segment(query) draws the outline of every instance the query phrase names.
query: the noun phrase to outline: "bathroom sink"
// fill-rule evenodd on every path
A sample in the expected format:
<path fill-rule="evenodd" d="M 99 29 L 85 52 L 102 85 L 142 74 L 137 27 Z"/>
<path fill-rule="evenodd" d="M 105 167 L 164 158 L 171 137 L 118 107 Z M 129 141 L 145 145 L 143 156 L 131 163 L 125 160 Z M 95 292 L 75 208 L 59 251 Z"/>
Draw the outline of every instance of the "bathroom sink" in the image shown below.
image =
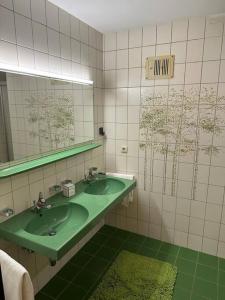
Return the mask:
<path fill-rule="evenodd" d="M 69 203 L 61 205 L 48 209 L 44 209 L 41 214 L 34 214 L 34 216 L 27 225 L 24 229 L 25 231 L 34 235 L 45 236 L 55 236 L 59 232 L 66 228 L 66 226 L 70 225 L 75 229 L 80 227 L 88 218 L 88 213 L 87 209 L 80 205 L 73 203 Z"/>
<path fill-rule="evenodd" d="M 104 179 L 98 179 L 90 183 L 89 184 L 87 188 L 85 189 L 85 193 L 95 195 L 105 195 L 117 193 L 121 191 L 125 188 L 125 183 L 117 179 L 111 178 L 106 178 Z"/>

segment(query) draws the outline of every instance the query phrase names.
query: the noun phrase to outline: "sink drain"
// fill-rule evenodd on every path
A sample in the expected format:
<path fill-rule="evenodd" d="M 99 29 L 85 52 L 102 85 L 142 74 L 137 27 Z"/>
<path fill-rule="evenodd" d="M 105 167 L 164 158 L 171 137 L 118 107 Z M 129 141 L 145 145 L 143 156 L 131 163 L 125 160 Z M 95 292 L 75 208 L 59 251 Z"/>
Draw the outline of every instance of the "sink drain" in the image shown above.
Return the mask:
<path fill-rule="evenodd" d="M 50 230 L 48 233 L 49 236 L 52 236 L 56 235 L 56 231 L 54 230 Z"/>

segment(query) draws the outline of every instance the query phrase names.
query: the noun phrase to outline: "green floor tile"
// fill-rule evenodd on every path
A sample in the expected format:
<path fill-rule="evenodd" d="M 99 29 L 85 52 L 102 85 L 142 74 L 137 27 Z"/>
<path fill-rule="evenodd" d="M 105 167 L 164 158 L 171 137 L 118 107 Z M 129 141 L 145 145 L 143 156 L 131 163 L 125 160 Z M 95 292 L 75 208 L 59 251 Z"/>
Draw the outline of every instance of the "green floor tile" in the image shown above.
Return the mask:
<path fill-rule="evenodd" d="M 135 253 L 138 253 L 140 246 L 139 244 L 138 246 L 138 244 L 127 241 L 122 245 L 122 249 L 125 250 Z"/>
<path fill-rule="evenodd" d="M 78 266 L 79 266 L 83 267 L 94 257 L 89 254 L 81 251 L 79 251 L 75 256 L 71 258 L 70 263 L 74 264 Z"/>
<path fill-rule="evenodd" d="M 168 254 L 164 252 L 159 251 L 156 255 L 156 257 L 155 258 L 160 260 L 168 262 L 172 264 L 174 264 L 176 260 L 176 256 L 169 254 Z"/>
<path fill-rule="evenodd" d="M 83 300 L 85 296 L 87 293 L 87 291 L 81 287 L 74 284 L 70 284 L 62 293 L 63 294 L 60 294 L 59 298 L 56 299 L 59 300 Z"/>
<path fill-rule="evenodd" d="M 106 260 L 110 261 L 114 260 L 118 253 L 118 250 L 116 249 L 103 246 L 97 253 L 96 256 L 100 257 Z"/>
<path fill-rule="evenodd" d="M 219 269 L 225 271 L 225 259 L 221 258 L 219 258 Z"/>
<path fill-rule="evenodd" d="M 217 257 L 203 253 L 199 253 L 198 262 L 200 264 L 206 265 L 211 267 L 218 268 L 218 257 Z"/>
<path fill-rule="evenodd" d="M 119 228 L 116 232 L 116 235 L 117 237 L 125 240 L 128 239 L 128 238 L 131 233 L 127 231 L 120 229 Z"/>
<path fill-rule="evenodd" d="M 191 296 L 190 292 L 179 287 L 176 287 L 174 290 L 174 292 L 172 300 L 190 300 L 190 294 Z"/>
<path fill-rule="evenodd" d="M 54 299 L 48 296 L 43 294 L 44 293 L 39 292 L 35 297 L 35 300 L 51 300 Z"/>
<path fill-rule="evenodd" d="M 155 258 L 156 254 L 157 254 L 157 250 L 152 249 L 147 247 L 143 245 L 139 248 L 138 249 L 138 254 L 149 257 Z"/>
<path fill-rule="evenodd" d="M 104 225 L 98 232 L 98 233 L 107 234 L 105 235 L 110 235 L 114 234 L 117 230 L 117 228 L 107 225 Z"/>
<path fill-rule="evenodd" d="M 140 245 L 138 246 L 142 245 L 145 239 L 145 237 L 137 234 L 131 233 L 128 238 L 128 242 L 134 243 Z"/>
<path fill-rule="evenodd" d="M 178 254 L 179 248 L 178 246 L 163 242 L 160 247 L 159 251 L 162 252 L 164 252 L 171 255 L 176 256 Z"/>
<path fill-rule="evenodd" d="M 108 261 L 96 256 L 97 257 L 95 257 L 86 265 L 85 269 L 92 272 L 92 273 L 96 273 L 98 275 L 102 274 L 103 271 L 108 267 L 109 263 Z"/>
<path fill-rule="evenodd" d="M 154 239 L 150 238 L 146 238 L 144 241 L 143 246 L 148 247 L 152 249 L 158 250 L 160 247 L 162 243 L 161 241 Z"/>
<path fill-rule="evenodd" d="M 101 246 L 98 244 L 90 242 L 89 242 L 85 245 L 84 246 L 81 251 L 84 252 L 88 253 L 89 254 L 94 256 L 100 248 Z"/>
<path fill-rule="evenodd" d="M 187 260 L 180 258 L 179 257 L 176 261 L 176 263 L 178 270 L 179 271 L 186 274 L 190 274 L 193 275 L 195 271 L 196 265 L 196 264 Z"/>
<path fill-rule="evenodd" d="M 225 271 L 219 271 L 219 285 L 221 285 L 225 286 Z"/>
<path fill-rule="evenodd" d="M 199 295 L 200 296 L 205 297 L 208 299 L 215 300 L 213 299 L 217 300 L 217 285 L 214 283 L 209 282 L 201 279 L 200 278 L 196 278 L 194 281 L 193 290 L 193 294 Z"/>
<path fill-rule="evenodd" d="M 183 273 L 178 271 L 176 282 L 176 287 L 177 287 L 190 291 L 192 288 L 194 277 L 191 275 Z"/>
<path fill-rule="evenodd" d="M 121 247 L 124 242 L 124 240 L 120 238 L 116 237 L 111 237 L 105 244 L 105 246 L 110 248 L 117 249 L 121 248 Z"/>
<path fill-rule="evenodd" d="M 88 290 L 93 286 L 95 285 L 98 279 L 98 276 L 94 273 L 91 272 L 86 268 L 82 270 L 74 280 L 73 282 L 74 284 L 79 286 L 86 290 Z"/>
<path fill-rule="evenodd" d="M 224 300 L 225 298 L 225 286 L 220 286 L 219 284 L 218 289 L 218 300 Z"/>
<path fill-rule="evenodd" d="M 56 276 L 40 291 L 42 292 L 46 295 L 47 295 L 53 298 L 56 298 L 61 291 L 69 284 L 69 282 L 60 278 L 57 276 Z"/>
<path fill-rule="evenodd" d="M 69 264 L 67 264 L 57 273 L 57 277 L 58 275 L 59 277 L 64 279 L 65 280 L 69 281 L 73 281 L 73 280 L 82 269 L 82 267 L 80 266 L 68 263 Z"/>
<path fill-rule="evenodd" d="M 207 281 L 213 282 L 217 282 L 218 278 L 218 270 L 214 268 L 203 265 L 197 264 L 196 274 L 196 278 L 197 277 L 201 278 Z"/>
<path fill-rule="evenodd" d="M 181 258 L 195 262 L 196 262 L 196 261 L 198 257 L 198 252 L 193 250 L 181 247 L 179 253 L 179 257 Z"/>
<path fill-rule="evenodd" d="M 109 238 L 107 235 L 99 233 L 95 234 L 91 239 L 90 242 L 96 243 L 102 245 L 105 243 L 106 243 L 106 242 Z"/>

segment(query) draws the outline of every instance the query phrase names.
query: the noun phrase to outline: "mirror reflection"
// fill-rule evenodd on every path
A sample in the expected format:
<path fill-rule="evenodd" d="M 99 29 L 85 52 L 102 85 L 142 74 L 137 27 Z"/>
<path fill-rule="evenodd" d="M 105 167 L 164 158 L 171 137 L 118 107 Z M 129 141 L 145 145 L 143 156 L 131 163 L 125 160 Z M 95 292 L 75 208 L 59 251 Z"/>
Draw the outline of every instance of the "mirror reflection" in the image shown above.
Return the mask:
<path fill-rule="evenodd" d="M 59 149 L 88 141 L 93 140 L 94 136 L 93 115 L 93 86 L 58 80 L 51 78 L 45 78 L 9 73 L 0 72 L 0 164 L 5 162 L 17 160 Z"/>

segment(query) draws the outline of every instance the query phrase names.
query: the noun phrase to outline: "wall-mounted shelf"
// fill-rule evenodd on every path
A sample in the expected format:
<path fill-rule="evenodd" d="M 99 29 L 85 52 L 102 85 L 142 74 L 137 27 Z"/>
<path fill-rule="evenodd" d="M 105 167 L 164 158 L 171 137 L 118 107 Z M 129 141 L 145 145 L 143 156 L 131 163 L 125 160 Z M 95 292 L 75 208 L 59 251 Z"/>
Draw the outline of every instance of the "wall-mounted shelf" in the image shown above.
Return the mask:
<path fill-rule="evenodd" d="M 85 145 L 76 147 L 71 149 L 65 150 L 55 153 L 48 155 L 35 159 L 17 164 L 17 165 L 10 166 L 3 169 L 0 169 L 0 179 L 4 178 L 21 173 L 52 163 L 69 157 L 74 156 L 87 151 L 90 150 L 94 149 L 101 146 L 101 144 L 92 143 Z"/>

